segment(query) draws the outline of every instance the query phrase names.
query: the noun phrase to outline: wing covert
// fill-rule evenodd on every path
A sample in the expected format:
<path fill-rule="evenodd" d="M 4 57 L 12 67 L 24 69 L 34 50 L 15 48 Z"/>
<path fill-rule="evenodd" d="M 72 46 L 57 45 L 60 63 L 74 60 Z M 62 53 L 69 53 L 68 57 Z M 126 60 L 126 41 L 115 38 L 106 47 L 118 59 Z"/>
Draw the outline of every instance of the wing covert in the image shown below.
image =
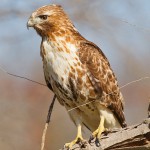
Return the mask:
<path fill-rule="evenodd" d="M 88 41 L 84 42 L 82 42 L 80 46 L 80 50 L 78 52 L 79 57 L 81 62 L 86 66 L 87 70 L 87 74 L 94 88 L 96 93 L 100 98 L 101 102 L 112 111 L 120 123 L 122 127 L 125 127 L 126 126 L 123 109 L 123 98 L 117 83 L 117 80 L 113 72 L 107 59 L 99 47 L 93 43 Z"/>

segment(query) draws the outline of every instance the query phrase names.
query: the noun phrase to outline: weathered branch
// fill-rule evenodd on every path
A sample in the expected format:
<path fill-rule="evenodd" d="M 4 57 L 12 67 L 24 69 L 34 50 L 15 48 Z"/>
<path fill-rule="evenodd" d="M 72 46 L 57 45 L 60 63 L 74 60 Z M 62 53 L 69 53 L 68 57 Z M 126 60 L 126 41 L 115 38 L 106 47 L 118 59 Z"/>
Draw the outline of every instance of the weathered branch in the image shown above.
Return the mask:
<path fill-rule="evenodd" d="M 90 145 L 88 141 L 84 142 L 87 144 L 82 144 L 80 143 L 73 146 L 71 150 L 150 150 L 150 112 L 150 106 L 149 104 L 148 114 L 148 118 L 141 123 L 136 125 L 133 125 L 123 129 L 120 129 L 114 130 L 110 132 L 106 135 L 102 135 L 102 137 L 100 143 L 101 144 L 100 147 L 97 147 L 95 141 L 93 141 Z M 60 150 L 67 150 L 67 148 L 64 148 Z"/>
<path fill-rule="evenodd" d="M 99 147 L 96 146 L 95 141 L 89 144 L 88 142 L 84 145 L 87 147 L 83 148 L 80 147 L 82 147 L 80 143 L 73 146 L 74 147 L 70 150 L 82 150 L 80 149 L 87 150 L 124 150 L 150 150 L 150 118 L 148 118 L 140 124 L 131 126 L 128 127 L 117 131 L 117 130 L 111 132 L 106 136 L 107 135 L 103 135 L 101 140 L 100 142 L 101 146 Z M 68 150 L 65 148 L 61 150 Z"/>

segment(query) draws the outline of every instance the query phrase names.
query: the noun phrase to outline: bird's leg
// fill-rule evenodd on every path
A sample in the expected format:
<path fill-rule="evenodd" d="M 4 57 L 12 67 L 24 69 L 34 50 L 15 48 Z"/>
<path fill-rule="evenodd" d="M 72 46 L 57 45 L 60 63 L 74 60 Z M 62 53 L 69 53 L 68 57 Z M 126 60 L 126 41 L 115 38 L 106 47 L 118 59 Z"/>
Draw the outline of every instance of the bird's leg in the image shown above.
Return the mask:
<path fill-rule="evenodd" d="M 67 143 L 66 142 L 65 147 L 69 148 L 69 149 L 74 145 L 79 142 L 85 141 L 84 140 L 82 136 L 81 128 L 81 124 L 78 124 L 77 129 L 77 135 L 75 139 L 76 140 L 71 141 L 73 142 Z"/>
<path fill-rule="evenodd" d="M 94 137 L 100 138 L 101 134 L 101 133 L 105 131 L 104 124 L 104 117 L 102 115 L 100 118 L 100 123 L 98 127 L 92 134 L 93 138 Z"/>
<path fill-rule="evenodd" d="M 100 123 L 98 127 L 92 134 L 92 136 L 89 141 L 91 142 L 92 139 L 96 138 L 96 141 L 99 147 L 99 145 L 100 137 L 103 131 L 104 132 L 105 131 L 104 124 L 104 118 L 102 115 L 100 118 Z"/>

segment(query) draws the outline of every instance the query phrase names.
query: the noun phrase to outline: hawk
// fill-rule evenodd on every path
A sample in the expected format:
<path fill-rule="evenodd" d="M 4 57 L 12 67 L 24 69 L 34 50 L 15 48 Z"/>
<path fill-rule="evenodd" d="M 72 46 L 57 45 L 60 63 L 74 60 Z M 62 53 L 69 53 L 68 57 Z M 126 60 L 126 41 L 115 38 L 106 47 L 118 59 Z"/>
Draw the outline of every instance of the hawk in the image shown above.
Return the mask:
<path fill-rule="evenodd" d="M 65 145 L 70 148 L 79 141 L 83 141 L 82 132 L 82 127 L 85 126 L 92 132 L 92 138 L 100 139 L 101 133 L 108 129 L 126 127 L 126 125 L 123 108 L 123 99 L 122 95 L 118 86 L 117 80 L 111 68 L 107 58 L 98 46 L 84 38 L 77 30 L 60 5 L 56 5 L 47 5 L 40 8 L 33 12 L 29 19 L 27 23 L 27 27 L 33 27 L 42 38 L 40 52 L 42 58 L 43 64 L 43 68 L 46 82 L 48 87 L 53 91 L 61 105 L 63 105 L 68 111 L 70 117 L 77 127 L 77 137 L 71 142 Z"/>

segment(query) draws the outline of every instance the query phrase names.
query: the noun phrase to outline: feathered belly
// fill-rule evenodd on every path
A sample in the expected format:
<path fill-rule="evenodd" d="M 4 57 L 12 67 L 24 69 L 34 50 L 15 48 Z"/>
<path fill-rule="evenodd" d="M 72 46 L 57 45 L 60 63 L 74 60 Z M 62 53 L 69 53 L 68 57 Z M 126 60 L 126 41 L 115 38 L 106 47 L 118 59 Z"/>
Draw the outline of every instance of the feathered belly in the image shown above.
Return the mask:
<path fill-rule="evenodd" d="M 84 82 L 86 76 L 84 75 L 76 77 L 74 76 L 78 73 L 74 72 L 71 73 L 67 72 L 65 74 L 63 73 L 58 73 L 58 70 L 56 71 L 48 66 L 46 64 L 44 67 L 45 76 L 46 80 L 49 80 L 54 92 L 57 96 L 57 98 L 60 103 L 60 104 L 64 105 L 68 112 L 73 122 L 75 123 L 76 121 L 75 119 L 81 118 L 82 124 L 92 131 L 93 131 L 98 127 L 99 121 L 99 113 L 93 102 L 89 103 L 93 99 L 89 100 L 89 93 L 92 94 L 92 92 L 88 89 L 91 89 L 87 86 L 88 82 Z M 74 114 L 78 114 L 76 118 L 74 118 Z M 61 72 L 65 72 L 62 67 Z M 47 70 L 50 70 L 48 73 Z"/>
<path fill-rule="evenodd" d="M 108 128 L 113 128 L 114 126 L 119 127 L 119 125 L 116 119 L 111 111 L 104 107 L 98 107 L 99 103 L 98 99 L 96 97 L 96 93 L 94 92 L 94 88 L 92 87 L 87 75 L 83 72 L 85 71 L 80 69 L 74 68 L 74 72 L 70 72 L 72 66 L 71 66 L 66 69 L 61 65 L 54 68 L 49 64 L 44 65 L 44 70 L 46 81 L 47 79 L 50 83 L 54 92 L 57 96 L 57 98 L 60 103 L 60 104 L 64 105 L 67 110 L 70 117 L 75 124 L 79 118 L 84 126 L 85 125 L 89 130 L 94 131 L 98 127 L 100 120 L 100 115 L 106 116 L 105 117 L 106 121 L 105 122 L 105 126 Z"/>

